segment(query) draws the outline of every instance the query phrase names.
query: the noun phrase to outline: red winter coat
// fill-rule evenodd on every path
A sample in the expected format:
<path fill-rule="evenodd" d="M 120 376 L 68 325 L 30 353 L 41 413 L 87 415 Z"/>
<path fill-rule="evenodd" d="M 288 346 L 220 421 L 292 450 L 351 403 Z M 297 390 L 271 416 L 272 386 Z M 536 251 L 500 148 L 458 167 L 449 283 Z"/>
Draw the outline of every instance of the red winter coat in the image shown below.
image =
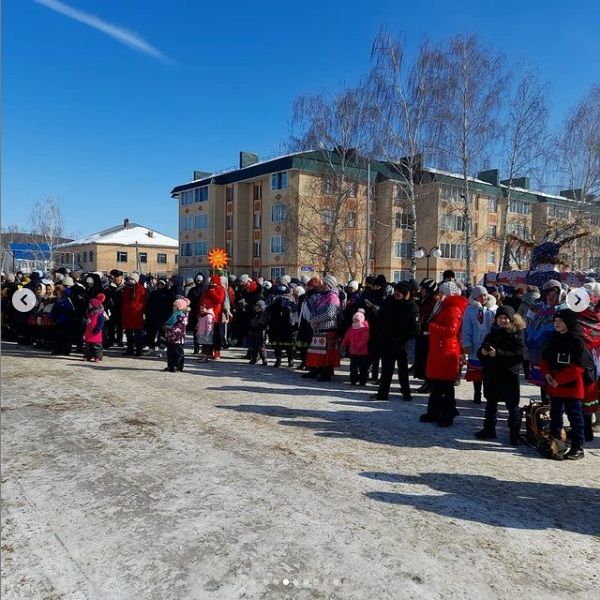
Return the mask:
<path fill-rule="evenodd" d="M 341 346 L 343 348 L 349 348 L 349 352 L 350 356 L 367 356 L 369 353 L 368 349 L 369 341 L 369 324 L 365 321 L 364 326 L 356 329 L 351 326 L 347 331 L 342 341 Z"/>
<path fill-rule="evenodd" d="M 203 306 L 207 308 L 212 308 L 215 316 L 214 323 L 221 323 L 222 317 L 223 304 L 225 300 L 226 292 L 222 285 L 210 286 L 202 295 L 198 306 Z"/>
<path fill-rule="evenodd" d="M 142 284 L 138 283 L 134 286 L 127 286 L 123 289 L 122 296 L 122 324 L 124 329 L 135 330 L 142 330 L 144 327 L 144 313 L 146 301 L 146 290 Z"/>
<path fill-rule="evenodd" d="M 464 313 L 469 302 L 464 296 L 448 296 L 443 300 L 441 308 L 438 313 L 434 315 L 428 326 L 429 336 L 429 349 L 426 367 L 426 378 L 448 381 L 453 381 L 458 378 L 460 370 L 461 347 L 460 338 L 461 327 Z"/>

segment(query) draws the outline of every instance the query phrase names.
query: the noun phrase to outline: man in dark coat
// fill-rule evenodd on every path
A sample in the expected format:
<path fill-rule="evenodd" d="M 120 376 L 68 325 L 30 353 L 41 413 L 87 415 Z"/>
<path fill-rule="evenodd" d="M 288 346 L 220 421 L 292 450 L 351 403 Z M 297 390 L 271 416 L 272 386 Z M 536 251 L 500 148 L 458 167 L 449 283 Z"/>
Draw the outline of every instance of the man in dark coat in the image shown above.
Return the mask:
<path fill-rule="evenodd" d="M 378 314 L 379 338 L 382 366 L 381 379 L 378 391 L 371 399 L 387 400 L 396 363 L 398 367 L 398 377 L 404 401 L 412 400 L 408 374 L 408 361 L 407 342 L 418 335 L 420 330 L 419 308 L 414 301 L 408 299 L 410 295 L 410 287 L 404 282 L 400 282 L 395 287 L 393 295 L 385 299 Z"/>
<path fill-rule="evenodd" d="M 117 269 L 113 269 L 110 273 L 111 278 L 111 282 L 107 289 L 105 304 L 108 308 L 109 316 L 107 323 L 107 342 L 105 347 L 109 347 L 115 344 L 118 348 L 123 346 L 122 302 L 122 294 L 125 287 L 123 276 L 123 272 Z"/>
<path fill-rule="evenodd" d="M 202 272 L 198 272 L 194 279 L 194 286 L 189 289 L 187 293 L 187 297 L 190 301 L 189 310 L 190 308 L 188 323 L 188 331 L 193 332 L 194 346 L 193 354 L 198 354 L 200 351 L 200 345 L 197 340 L 197 335 L 196 331 L 198 319 L 199 305 L 200 299 L 207 286 L 207 281 L 205 276 Z"/>
<path fill-rule="evenodd" d="M 169 304 L 168 292 L 165 280 L 159 280 L 155 289 L 149 293 L 145 309 L 146 313 L 145 325 L 146 333 L 146 343 L 152 351 L 156 349 L 157 337 L 161 328 L 170 316 L 172 312 L 172 304 Z"/>

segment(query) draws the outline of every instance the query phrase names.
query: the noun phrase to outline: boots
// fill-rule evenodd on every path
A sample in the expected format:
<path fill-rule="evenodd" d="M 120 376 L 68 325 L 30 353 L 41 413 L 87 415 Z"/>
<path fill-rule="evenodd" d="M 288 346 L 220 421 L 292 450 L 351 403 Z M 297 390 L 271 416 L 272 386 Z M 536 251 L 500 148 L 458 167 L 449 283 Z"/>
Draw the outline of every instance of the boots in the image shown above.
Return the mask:
<path fill-rule="evenodd" d="M 583 448 L 578 444 L 573 443 L 569 451 L 565 454 L 565 458 L 571 460 L 578 460 L 584 458 L 585 454 Z"/>
<path fill-rule="evenodd" d="M 433 389 L 430 383 L 426 381 L 416 390 L 416 393 L 425 394 L 429 394 L 432 390 Z"/>
<path fill-rule="evenodd" d="M 473 403 L 476 404 L 481 404 L 482 400 L 482 383 L 480 382 L 473 382 L 474 390 L 474 394 Z"/>
<path fill-rule="evenodd" d="M 475 433 L 475 438 L 478 439 L 483 440 L 496 439 L 497 437 L 495 425 L 486 424 L 483 429 Z"/>
<path fill-rule="evenodd" d="M 520 443 L 520 428 L 513 427 L 509 429 L 509 432 L 510 444 L 514 446 L 518 446 Z"/>
<path fill-rule="evenodd" d="M 594 440 L 594 432 L 592 422 L 592 415 L 587 415 L 587 413 L 584 417 L 584 439 L 589 442 Z"/>
<path fill-rule="evenodd" d="M 293 368 L 294 364 L 293 357 L 293 349 L 289 348 L 287 351 L 288 367 Z"/>

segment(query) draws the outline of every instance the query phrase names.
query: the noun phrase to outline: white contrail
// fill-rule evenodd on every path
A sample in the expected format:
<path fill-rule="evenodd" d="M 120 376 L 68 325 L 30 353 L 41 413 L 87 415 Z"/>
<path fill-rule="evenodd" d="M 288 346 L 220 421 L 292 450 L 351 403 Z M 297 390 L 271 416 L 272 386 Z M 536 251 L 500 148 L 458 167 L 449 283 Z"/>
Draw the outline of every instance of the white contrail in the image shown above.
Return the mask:
<path fill-rule="evenodd" d="M 36 2 L 50 9 L 87 25 L 102 32 L 116 40 L 137 51 L 146 54 L 166 64 L 175 65 L 174 61 L 147 42 L 136 33 L 114 25 L 105 21 L 94 15 L 79 10 L 69 6 L 57 0 L 33 0 Z"/>

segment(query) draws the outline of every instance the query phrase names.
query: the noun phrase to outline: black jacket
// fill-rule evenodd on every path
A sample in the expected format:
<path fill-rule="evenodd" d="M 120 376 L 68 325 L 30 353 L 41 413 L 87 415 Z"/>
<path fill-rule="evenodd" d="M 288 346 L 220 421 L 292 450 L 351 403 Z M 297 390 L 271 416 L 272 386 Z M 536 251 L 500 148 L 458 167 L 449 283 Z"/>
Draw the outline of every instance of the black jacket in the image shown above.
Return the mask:
<path fill-rule="evenodd" d="M 416 303 L 410 300 L 396 300 L 392 295 L 384 301 L 378 314 L 377 323 L 378 331 L 382 352 L 387 353 L 405 349 L 408 341 L 416 337 L 420 331 L 420 326 L 419 309 Z"/>
<path fill-rule="evenodd" d="M 483 341 L 481 346 L 476 353 L 483 365 L 483 379 L 486 398 L 494 397 L 500 400 L 518 399 L 520 394 L 519 375 L 520 366 L 524 358 L 525 349 L 523 331 L 515 326 L 504 328 L 494 325 Z M 496 357 L 483 356 L 482 349 L 488 345 L 496 350 Z"/>

